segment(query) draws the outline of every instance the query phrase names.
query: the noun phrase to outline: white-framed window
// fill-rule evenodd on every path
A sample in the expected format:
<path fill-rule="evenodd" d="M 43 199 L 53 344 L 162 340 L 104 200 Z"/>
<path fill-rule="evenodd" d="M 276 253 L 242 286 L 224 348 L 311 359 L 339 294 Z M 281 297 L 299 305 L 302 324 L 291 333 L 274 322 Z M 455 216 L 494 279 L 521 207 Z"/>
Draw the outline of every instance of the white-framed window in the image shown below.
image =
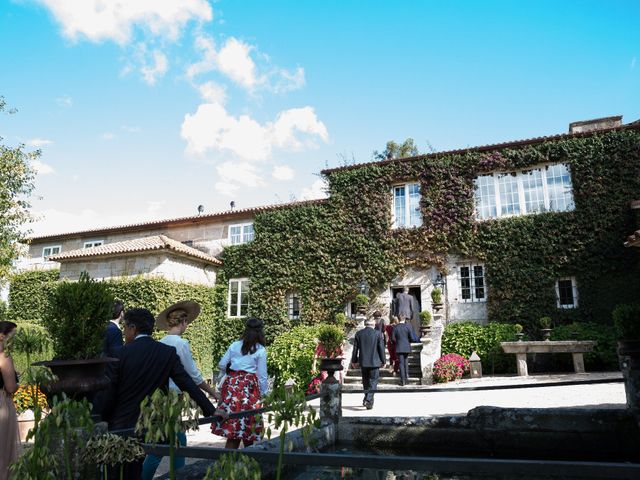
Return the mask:
<path fill-rule="evenodd" d="M 61 248 L 60 244 L 55 246 L 49 246 L 43 247 L 43 251 L 42 255 L 45 261 L 46 260 L 47 260 L 49 256 L 57 254 L 61 252 Z"/>
<path fill-rule="evenodd" d="M 460 300 L 465 303 L 474 302 L 485 302 L 487 290 L 486 285 L 484 271 L 484 265 L 477 263 L 470 263 L 458 265 L 458 271 L 460 294 Z"/>
<path fill-rule="evenodd" d="M 300 318 L 301 305 L 299 292 L 296 290 L 288 292 L 287 296 L 288 318 L 292 320 L 295 320 Z"/>
<path fill-rule="evenodd" d="M 570 171 L 567 163 L 542 166 L 516 172 L 502 172 L 479 176 L 474 180 L 475 194 L 476 218 L 480 220 L 551 211 L 569 211 L 575 208 L 574 204 Z"/>
<path fill-rule="evenodd" d="M 555 286 L 557 305 L 558 308 L 569 309 L 578 307 L 578 294 L 576 278 L 574 277 L 565 277 L 557 280 Z"/>
<path fill-rule="evenodd" d="M 237 245 L 250 242 L 254 239 L 254 232 L 253 223 L 247 223 L 243 224 L 235 224 L 229 226 L 229 241 L 230 245 Z"/>
<path fill-rule="evenodd" d="M 422 224 L 422 216 L 420 204 L 421 196 L 420 187 L 420 183 L 406 183 L 408 184 L 394 185 L 392 188 L 393 203 L 392 208 L 393 228 L 420 227 Z"/>
<path fill-rule="evenodd" d="M 84 248 L 90 248 L 100 246 L 104 244 L 104 241 L 102 240 L 94 240 L 92 241 L 88 241 L 84 242 Z"/>
<path fill-rule="evenodd" d="M 228 306 L 229 304 L 228 315 L 230 317 L 245 317 L 248 315 L 250 300 L 250 283 L 248 278 L 241 278 L 239 279 L 230 279 L 229 283 Z"/>

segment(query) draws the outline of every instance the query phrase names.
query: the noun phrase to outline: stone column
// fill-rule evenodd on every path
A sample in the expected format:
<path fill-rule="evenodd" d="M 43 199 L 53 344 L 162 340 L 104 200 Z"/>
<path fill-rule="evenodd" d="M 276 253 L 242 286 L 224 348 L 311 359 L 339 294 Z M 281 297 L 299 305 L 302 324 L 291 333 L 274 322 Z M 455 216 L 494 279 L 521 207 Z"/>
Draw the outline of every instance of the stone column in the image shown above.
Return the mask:
<path fill-rule="evenodd" d="M 528 376 L 527 358 L 527 354 L 525 353 L 518 353 L 516 354 L 517 366 L 517 371 L 519 376 Z"/>
<path fill-rule="evenodd" d="M 331 377 L 326 380 L 330 379 L 334 382 L 325 381 L 321 385 L 320 393 L 323 395 L 320 399 L 320 419 L 322 424 L 333 423 L 338 423 L 341 417 L 341 384 Z"/>
<path fill-rule="evenodd" d="M 444 327 L 439 316 L 432 324 L 429 333 L 424 337 L 421 340 L 423 347 L 420 353 L 420 364 L 422 375 L 421 384 L 426 385 L 431 385 L 433 382 L 433 365 L 437 359 L 441 356 L 441 339 Z"/>

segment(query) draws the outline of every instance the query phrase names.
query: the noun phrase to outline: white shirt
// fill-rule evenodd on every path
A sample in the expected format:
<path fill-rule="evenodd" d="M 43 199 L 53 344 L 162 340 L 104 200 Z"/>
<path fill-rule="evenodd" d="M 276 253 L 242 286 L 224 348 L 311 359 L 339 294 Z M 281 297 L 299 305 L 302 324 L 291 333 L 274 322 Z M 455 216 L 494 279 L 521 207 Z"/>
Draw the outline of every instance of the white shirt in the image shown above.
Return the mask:
<path fill-rule="evenodd" d="M 256 352 L 252 354 L 243 355 L 241 350 L 243 342 L 241 340 L 232 343 L 218 364 L 218 369 L 223 370 L 226 368 L 227 364 L 231 363 L 230 369 L 237 371 L 242 370 L 251 373 L 257 374 L 261 396 L 265 396 L 268 392 L 267 359 L 267 350 L 260 344 L 256 345 Z"/>
<path fill-rule="evenodd" d="M 192 379 L 196 385 L 200 385 L 204 381 L 201 373 L 197 367 L 193 358 L 189 343 L 187 340 L 178 335 L 168 334 L 159 341 L 162 343 L 174 347 L 186 372 Z M 169 387 L 173 390 L 180 391 L 179 387 L 169 378 Z"/>

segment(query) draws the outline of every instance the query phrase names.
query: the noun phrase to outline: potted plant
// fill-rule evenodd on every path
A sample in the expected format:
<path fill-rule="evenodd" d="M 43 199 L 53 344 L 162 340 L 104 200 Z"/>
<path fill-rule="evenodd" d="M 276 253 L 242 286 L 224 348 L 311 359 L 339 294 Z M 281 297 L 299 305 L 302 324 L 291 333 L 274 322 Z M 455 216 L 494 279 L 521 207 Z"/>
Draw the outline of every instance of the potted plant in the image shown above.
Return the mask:
<path fill-rule="evenodd" d="M 335 325 L 321 325 L 318 331 L 318 341 L 320 347 L 323 352 L 323 357 L 321 358 L 320 369 L 327 372 L 329 376 L 326 381 L 337 381 L 333 375 L 336 371 L 342 370 L 342 347 L 345 337 L 343 329 Z"/>
<path fill-rule="evenodd" d="M 622 304 L 615 307 L 612 313 L 614 324 L 618 338 L 618 346 L 617 350 L 620 360 L 621 369 L 625 380 L 625 386 L 627 401 L 627 405 L 634 414 L 640 415 L 640 304 Z"/>
<path fill-rule="evenodd" d="M 442 305 L 442 291 L 440 288 L 436 287 L 431 291 L 432 306 L 435 312 L 441 309 Z"/>
<path fill-rule="evenodd" d="M 551 329 L 552 324 L 552 320 L 550 317 L 546 316 L 545 317 L 541 317 L 538 322 L 540 327 L 540 332 L 541 330 L 543 340 L 547 341 L 551 340 L 550 339 L 552 328 Z"/>
<path fill-rule="evenodd" d="M 92 394 L 107 387 L 110 380 L 104 375 L 106 364 L 118 360 L 106 357 L 100 358 L 107 321 L 110 317 L 114 298 L 109 292 L 106 284 L 91 279 L 87 273 L 83 271 L 78 282 L 61 282 L 53 293 L 49 310 L 42 321 L 53 339 L 54 360 L 35 364 L 50 367 L 59 380 L 46 387 L 46 391 L 50 396 L 64 392 L 71 396 L 84 396 Z"/>
<path fill-rule="evenodd" d="M 517 322 L 514 326 L 515 331 L 515 335 L 517 339 L 517 341 L 522 341 L 524 335 L 523 331 L 523 327 L 521 324 L 517 324 Z"/>
<path fill-rule="evenodd" d="M 425 310 L 424 310 L 419 313 L 419 315 L 421 323 L 421 336 L 425 336 L 429 331 L 430 329 L 430 325 L 432 318 L 432 317 L 431 313 Z"/>
<path fill-rule="evenodd" d="M 362 293 L 359 293 L 355 298 L 355 302 L 357 310 L 359 314 L 364 315 L 369 304 L 370 300 L 368 296 Z"/>

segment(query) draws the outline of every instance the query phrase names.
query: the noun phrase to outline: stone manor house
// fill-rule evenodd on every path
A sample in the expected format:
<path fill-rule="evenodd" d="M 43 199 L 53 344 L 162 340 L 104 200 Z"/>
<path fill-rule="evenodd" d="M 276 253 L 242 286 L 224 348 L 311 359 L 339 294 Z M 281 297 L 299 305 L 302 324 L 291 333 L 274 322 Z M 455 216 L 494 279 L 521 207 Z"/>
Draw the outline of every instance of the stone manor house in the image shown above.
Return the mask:
<path fill-rule="evenodd" d="M 231 210 L 214 213 L 89 230 L 32 237 L 28 239 L 28 257 L 19 261 L 19 269 L 38 269 L 59 268 L 62 279 L 77 279 L 82 271 L 87 271 L 93 278 L 103 279 L 132 276 L 160 276 L 172 280 L 214 286 L 218 271 L 222 264 L 219 255 L 226 246 L 252 242 L 256 234 L 253 227 L 254 218 L 261 213 L 298 206 L 306 203 L 321 204 L 328 200 L 310 201 Z M 561 162 L 553 162 L 517 171 L 496 171 L 479 175 L 474 179 L 476 222 L 509 217 L 575 210 L 574 195 L 575 181 L 570 166 Z M 487 320 L 487 300 L 491 295 L 491 284 L 486 281 L 484 262 L 451 254 L 446 258 L 447 266 L 443 274 L 436 268 L 409 268 L 401 278 L 395 278 L 383 290 L 374 292 L 380 304 L 389 305 L 395 291 L 407 285 L 423 310 L 431 305 L 430 291 L 436 286 L 443 287 L 448 322 L 465 319 L 483 322 Z M 487 152 L 576 138 L 623 130 L 640 130 L 640 121 L 622 125 L 622 117 L 609 117 L 602 119 L 571 123 L 569 133 L 439 153 L 443 155 L 460 152 Z M 398 183 L 389 184 L 389 207 L 393 230 L 418 228 L 430 220 L 421 214 L 421 185 L 403 179 Z M 229 276 L 228 317 L 246 316 L 251 299 L 251 279 Z M 569 275 L 555 279 L 557 309 L 570 309 L 578 307 L 581 301 L 581 290 L 576 277 Z M 286 295 L 290 318 L 297 318 L 300 312 L 300 300 L 293 291 Z M 640 232 L 629 231 L 629 245 L 637 243 Z M 342 169 L 356 169 L 371 164 L 362 164 L 328 170 L 323 174 Z M 640 201 L 629 203 L 629 209 L 640 209 Z M 382 162 L 402 162 L 408 159 L 391 159 Z"/>

